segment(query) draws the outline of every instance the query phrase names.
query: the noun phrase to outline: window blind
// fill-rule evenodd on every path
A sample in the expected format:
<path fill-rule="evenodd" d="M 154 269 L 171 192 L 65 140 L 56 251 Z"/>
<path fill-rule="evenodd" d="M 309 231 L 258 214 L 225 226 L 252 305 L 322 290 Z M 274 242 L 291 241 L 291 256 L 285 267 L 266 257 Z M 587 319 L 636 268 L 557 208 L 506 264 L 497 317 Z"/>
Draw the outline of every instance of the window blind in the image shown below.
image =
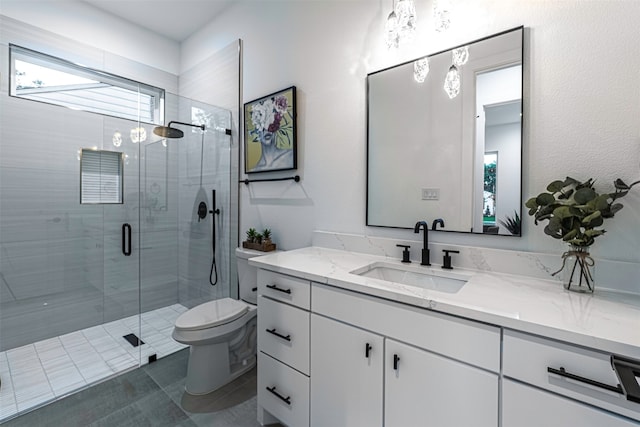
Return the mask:
<path fill-rule="evenodd" d="M 118 152 L 93 150 L 91 149 L 82 149 L 81 162 L 81 204 L 115 204 L 123 202 L 122 195 L 123 180 L 122 153 Z"/>

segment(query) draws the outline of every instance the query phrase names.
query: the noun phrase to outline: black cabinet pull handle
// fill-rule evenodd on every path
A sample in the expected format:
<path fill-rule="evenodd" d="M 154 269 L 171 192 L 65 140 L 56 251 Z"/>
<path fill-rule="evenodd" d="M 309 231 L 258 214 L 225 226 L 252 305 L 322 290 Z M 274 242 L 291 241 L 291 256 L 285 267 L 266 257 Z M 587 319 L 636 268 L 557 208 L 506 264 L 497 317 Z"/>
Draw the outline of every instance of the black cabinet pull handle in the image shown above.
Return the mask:
<path fill-rule="evenodd" d="M 131 225 L 125 222 L 122 226 L 122 249 L 123 255 L 128 256 L 132 255 L 131 254 Z"/>
<path fill-rule="evenodd" d="M 276 328 L 272 328 L 274 329 L 266 329 L 266 332 L 270 333 L 278 337 L 287 341 L 291 341 L 291 336 L 289 335 L 285 336 L 277 332 L 276 333 Z"/>
<path fill-rule="evenodd" d="M 394 354 L 394 358 L 393 367 L 394 370 L 398 370 L 398 366 L 400 358 L 397 354 Z"/>
<path fill-rule="evenodd" d="M 606 384 L 567 372 L 562 366 L 558 369 L 548 367 L 547 370 L 548 372 L 577 381 L 601 388 L 621 394 L 624 394 L 620 385 L 614 386 Z"/>
<path fill-rule="evenodd" d="M 280 288 L 275 285 L 266 285 L 267 288 L 271 289 L 288 294 L 291 294 L 291 289 L 284 289 Z"/>
<path fill-rule="evenodd" d="M 368 343 L 366 343 L 365 350 L 365 357 L 368 358 L 370 357 L 370 351 L 372 350 L 372 346 Z"/>
<path fill-rule="evenodd" d="M 291 400 L 290 396 L 287 396 L 286 398 L 277 392 L 275 386 L 271 387 L 268 387 L 267 385 L 266 389 L 280 399 L 289 405 L 291 405 Z"/>

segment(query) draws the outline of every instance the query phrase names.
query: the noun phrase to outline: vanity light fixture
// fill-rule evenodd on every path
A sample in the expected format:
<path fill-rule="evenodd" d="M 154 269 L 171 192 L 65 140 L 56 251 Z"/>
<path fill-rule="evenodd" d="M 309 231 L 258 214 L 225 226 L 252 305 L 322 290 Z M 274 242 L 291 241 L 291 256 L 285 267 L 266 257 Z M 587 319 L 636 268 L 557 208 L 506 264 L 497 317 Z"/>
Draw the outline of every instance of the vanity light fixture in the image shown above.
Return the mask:
<path fill-rule="evenodd" d="M 414 0 L 399 0 L 393 4 L 391 13 L 389 14 L 386 22 L 384 32 L 385 43 L 389 49 L 394 48 L 398 48 L 400 44 L 410 41 L 414 38 L 416 30 L 416 14 Z"/>
<path fill-rule="evenodd" d="M 423 83 L 425 80 L 430 70 L 429 66 L 428 57 L 423 58 L 419 59 L 414 62 L 414 79 L 419 83 Z"/>
<path fill-rule="evenodd" d="M 461 82 L 460 75 L 459 71 L 455 64 L 452 64 L 449 69 L 446 75 L 444 83 L 444 89 L 450 99 L 454 98 L 459 94 L 461 86 Z"/>
<path fill-rule="evenodd" d="M 398 21 L 397 16 L 393 9 L 386 20 L 384 34 L 385 38 L 385 42 L 388 49 L 397 48 L 399 44 Z"/>
<path fill-rule="evenodd" d="M 443 32 L 447 30 L 450 26 L 451 22 L 450 17 L 450 13 L 451 5 L 450 0 L 434 0 L 433 10 L 435 29 L 438 32 Z"/>
<path fill-rule="evenodd" d="M 408 42 L 414 38 L 416 30 L 416 9 L 413 0 L 399 0 L 396 4 L 395 11 L 398 18 L 398 30 L 399 38 L 401 43 Z"/>
<path fill-rule="evenodd" d="M 469 47 L 465 46 L 453 50 L 452 53 L 452 60 L 453 64 L 459 67 L 467 63 L 469 58 L 469 53 L 468 48 Z"/>

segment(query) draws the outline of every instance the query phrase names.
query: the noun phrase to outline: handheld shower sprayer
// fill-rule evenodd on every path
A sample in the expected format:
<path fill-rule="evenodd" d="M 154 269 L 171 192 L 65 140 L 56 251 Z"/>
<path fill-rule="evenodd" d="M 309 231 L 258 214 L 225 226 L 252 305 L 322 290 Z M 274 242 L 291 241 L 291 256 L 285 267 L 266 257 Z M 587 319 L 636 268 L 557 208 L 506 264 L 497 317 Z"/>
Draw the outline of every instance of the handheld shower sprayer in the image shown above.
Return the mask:
<path fill-rule="evenodd" d="M 211 285 L 214 286 L 217 284 L 218 278 L 216 262 L 216 216 L 220 214 L 220 210 L 216 206 L 216 191 L 214 188 L 212 191 L 212 209 L 208 211 L 212 216 L 212 261 L 209 280 Z"/>

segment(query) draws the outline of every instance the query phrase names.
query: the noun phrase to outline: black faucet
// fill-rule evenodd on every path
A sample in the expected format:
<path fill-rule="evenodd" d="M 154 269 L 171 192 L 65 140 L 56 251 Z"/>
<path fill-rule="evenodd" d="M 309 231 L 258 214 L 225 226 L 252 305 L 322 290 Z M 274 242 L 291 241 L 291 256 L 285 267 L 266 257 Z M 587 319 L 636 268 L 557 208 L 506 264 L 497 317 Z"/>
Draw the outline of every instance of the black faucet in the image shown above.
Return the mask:
<path fill-rule="evenodd" d="M 435 219 L 432 223 L 432 230 L 435 231 L 438 224 L 442 227 L 440 228 L 444 228 L 445 226 L 444 222 L 442 218 L 437 218 L 439 219 Z"/>
<path fill-rule="evenodd" d="M 430 258 L 428 246 L 428 224 L 424 221 L 419 221 L 415 224 L 414 233 L 419 234 L 421 227 L 424 231 L 423 248 L 421 252 L 421 265 L 430 266 Z"/>

